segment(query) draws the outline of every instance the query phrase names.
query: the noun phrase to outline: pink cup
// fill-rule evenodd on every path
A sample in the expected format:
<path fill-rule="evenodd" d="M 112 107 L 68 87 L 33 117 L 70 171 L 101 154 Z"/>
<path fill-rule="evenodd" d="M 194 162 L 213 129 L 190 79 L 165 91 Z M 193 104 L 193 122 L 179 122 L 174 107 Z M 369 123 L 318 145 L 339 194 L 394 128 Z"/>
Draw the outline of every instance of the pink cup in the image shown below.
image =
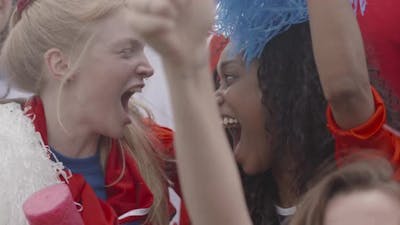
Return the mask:
<path fill-rule="evenodd" d="M 84 225 L 83 221 L 73 201 L 71 194 L 67 185 L 65 184 L 56 184 L 43 189 L 33 194 L 27 199 L 23 205 L 23 209 L 26 217 L 28 220 L 30 225 Z"/>

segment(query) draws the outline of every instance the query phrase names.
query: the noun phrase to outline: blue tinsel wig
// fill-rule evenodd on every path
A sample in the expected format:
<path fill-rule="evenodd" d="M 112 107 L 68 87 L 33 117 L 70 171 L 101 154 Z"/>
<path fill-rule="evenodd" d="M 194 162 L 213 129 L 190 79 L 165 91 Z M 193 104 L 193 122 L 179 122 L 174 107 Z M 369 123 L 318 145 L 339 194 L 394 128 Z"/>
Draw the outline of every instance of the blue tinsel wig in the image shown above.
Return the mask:
<path fill-rule="evenodd" d="M 293 25 L 308 21 L 308 15 L 307 0 L 217 0 L 217 15 L 215 27 L 216 32 L 229 38 L 233 45 L 232 54 L 242 53 L 247 64 L 260 56 L 262 51 L 268 42 L 277 35 L 289 29 Z M 364 13 L 366 6 L 366 0 L 349 0 L 355 10 L 361 9 L 361 12 Z"/>

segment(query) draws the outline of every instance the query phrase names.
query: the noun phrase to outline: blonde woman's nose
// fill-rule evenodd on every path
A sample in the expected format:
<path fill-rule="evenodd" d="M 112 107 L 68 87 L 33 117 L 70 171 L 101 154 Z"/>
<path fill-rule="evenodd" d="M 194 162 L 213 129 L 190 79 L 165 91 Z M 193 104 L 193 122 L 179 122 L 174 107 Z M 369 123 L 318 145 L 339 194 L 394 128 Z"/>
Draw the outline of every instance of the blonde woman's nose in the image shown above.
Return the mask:
<path fill-rule="evenodd" d="M 143 77 L 144 80 L 144 78 L 148 78 L 150 77 L 154 74 L 154 70 L 150 64 L 146 63 L 145 64 L 139 65 L 137 68 L 136 73 Z"/>

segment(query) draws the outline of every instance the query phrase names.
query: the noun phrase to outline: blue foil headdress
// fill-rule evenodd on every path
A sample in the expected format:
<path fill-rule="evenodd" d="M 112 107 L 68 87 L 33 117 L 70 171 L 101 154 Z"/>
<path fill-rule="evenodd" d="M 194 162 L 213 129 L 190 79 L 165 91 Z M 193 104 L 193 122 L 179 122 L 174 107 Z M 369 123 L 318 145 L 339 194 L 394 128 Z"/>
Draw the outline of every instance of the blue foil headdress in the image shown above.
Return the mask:
<path fill-rule="evenodd" d="M 287 30 L 293 25 L 308 21 L 308 15 L 307 0 L 217 0 L 217 14 L 215 28 L 216 32 L 229 38 L 232 44 L 232 54 L 237 54 L 242 53 L 247 64 L 251 62 L 254 58 L 259 58 L 266 44 L 273 38 L 279 34 Z M 366 6 L 366 0 L 349 0 L 355 10 L 361 9 L 361 12 L 364 13 Z"/>

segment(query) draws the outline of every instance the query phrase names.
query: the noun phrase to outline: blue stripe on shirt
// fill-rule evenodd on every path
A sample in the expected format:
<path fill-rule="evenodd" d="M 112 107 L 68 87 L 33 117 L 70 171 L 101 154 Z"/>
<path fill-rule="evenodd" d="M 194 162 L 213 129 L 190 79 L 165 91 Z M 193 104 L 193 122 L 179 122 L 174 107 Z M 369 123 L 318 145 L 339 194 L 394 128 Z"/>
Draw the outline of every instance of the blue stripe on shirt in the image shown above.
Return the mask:
<path fill-rule="evenodd" d="M 59 160 L 63 163 L 65 167 L 70 169 L 73 173 L 82 175 L 95 192 L 97 196 L 101 199 L 106 200 L 105 181 L 103 170 L 100 161 L 100 156 L 99 151 L 96 155 L 89 157 L 80 159 L 67 157 L 59 153 L 52 147 L 51 150 Z"/>

